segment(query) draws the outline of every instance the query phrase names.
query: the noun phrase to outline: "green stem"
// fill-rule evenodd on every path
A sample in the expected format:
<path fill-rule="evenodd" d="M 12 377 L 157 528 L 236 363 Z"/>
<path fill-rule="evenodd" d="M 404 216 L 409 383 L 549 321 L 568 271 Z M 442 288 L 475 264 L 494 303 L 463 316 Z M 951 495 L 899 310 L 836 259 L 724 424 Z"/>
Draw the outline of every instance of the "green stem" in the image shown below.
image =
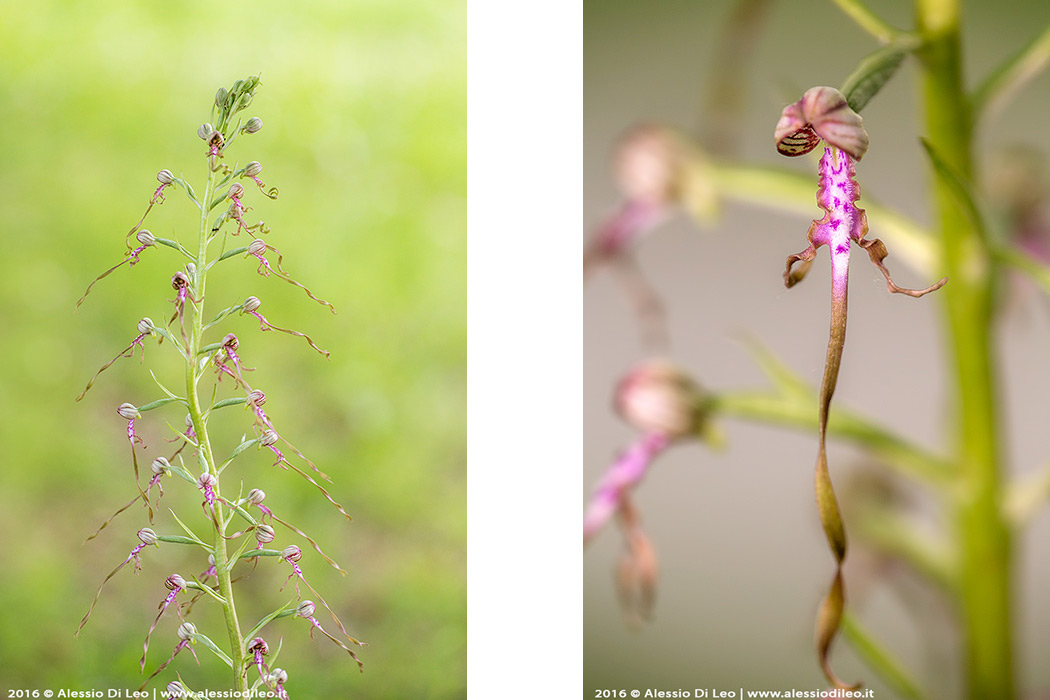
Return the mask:
<path fill-rule="evenodd" d="M 1001 509 L 1001 451 L 997 410 L 998 382 L 994 369 L 992 285 L 995 261 L 987 242 L 957 202 L 948 182 L 934 178 L 936 218 L 942 242 L 943 262 L 950 280 L 942 292 L 952 353 L 955 393 L 947 403 L 953 407 L 954 456 L 959 469 L 953 520 L 958 538 L 960 561 L 960 608 L 969 698 L 1014 699 L 1012 612 L 1012 539 Z M 927 137 L 933 148 L 965 180 L 972 180 L 972 119 L 963 89 L 958 0 L 917 0 L 918 25 L 925 45 L 919 52 Z"/>
<path fill-rule="evenodd" d="M 217 469 L 198 392 L 198 382 L 204 371 L 198 365 L 204 327 L 204 305 L 206 290 L 207 260 L 207 249 L 210 231 L 207 208 L 202 207 L 200 226 L 198 254 L 195 261 L 196 277 L 193 291 L 199 301 L 187 304 L 192 310 L 192 326 L 190 330 L 186 375 L 187 393 L 190 417 L 197 437 L 200 457 L 208 472 L 218 479 L 219 473 Z M 214 506 L 217 525 L 213 539 L 213 552 L 217 574 L 219 594 L 225 602 L 224 613 L 230 644 L 230 654 L 236 679 L 235 686 L 247 697 L 248 685 L 245 663 L 244 639 L 240 629 L 231 582 L 231 574 L 228 566 L 229 556 L 224 535 L 225 517 L 221 502 L 220 486 L 217 482 L 215 489 L 216 501 Z M 209 167 L 208 179 L 202 201 L 210 201 L 215 188 L 215 172 Z"/>

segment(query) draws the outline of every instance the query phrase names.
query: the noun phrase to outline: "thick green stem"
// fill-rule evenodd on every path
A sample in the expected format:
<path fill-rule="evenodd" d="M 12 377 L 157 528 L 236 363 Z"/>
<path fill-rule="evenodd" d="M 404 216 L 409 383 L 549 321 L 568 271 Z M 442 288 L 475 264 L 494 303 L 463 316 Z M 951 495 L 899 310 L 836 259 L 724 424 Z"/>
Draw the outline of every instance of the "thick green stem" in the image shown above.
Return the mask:
<path fill-rule="evenodd" d="M 187 304 L 187 310 L 192 309 L 192 324 L 190 329 L 186 378 L 190 417 L 197 437 L 200 456 L 209 473 L 218 478 L 218 473 L 198 393 L 198 381 L 205 370 L 199 368 L 199 351 L 202 346 L 204 323 L 204 309 L 207 267 L 207 249 L 210 233 L 208 204 L 214 195 L 215 173 L 209 166 L 209 175 L 202 202 L 198 253 L 195 262 L 196 270 L 193 291 L 198 301 Z M 214 505 L 215 518 L 217 525 L 214 534 L 213 552 L 217 574 L 219 594 L 225 602 L 224 613 L 230 644 L 229 655 L 233 662 L 233 670 L 236 676 L 236 688 L 247 696 L 248 686 L 243 636 L 239 627 L 231 581 L 231 574 L 228 566 L 229 556 L 224 536 L 225 524 L 224 508 L 222 508 L 220 487 L 217 482 L 215 489 L 216 501 Z"/>
<path fill-rule="evenodd" d="M 995 260 L 984 238 L 957 201 L 948 183 L 936 178 L 933 182 L 944 264 L 950 281 L 940 295 L 946 308 L 947 330 L 952 350 L 952 372 L 956 394 L 947 401 L 956 411 L 952 417 L 955 459 L 959 468 L 954 514 L 960 559 L 960 606 L 969 697 L 1008 700 L 1014 697 L 1011 593 L 1013 571 L 1011 537 L 1001 509 L 1001 450 L 996 406 L 998 395 L 994 366 L 992 285 Z M 960 47 L 958 0 L 917 0 L 918 24 L 924 44 L 920 54 L 927 137 L 936 152 L 964 179 L 972 179 L 972 121 L 963 87 Z"/>

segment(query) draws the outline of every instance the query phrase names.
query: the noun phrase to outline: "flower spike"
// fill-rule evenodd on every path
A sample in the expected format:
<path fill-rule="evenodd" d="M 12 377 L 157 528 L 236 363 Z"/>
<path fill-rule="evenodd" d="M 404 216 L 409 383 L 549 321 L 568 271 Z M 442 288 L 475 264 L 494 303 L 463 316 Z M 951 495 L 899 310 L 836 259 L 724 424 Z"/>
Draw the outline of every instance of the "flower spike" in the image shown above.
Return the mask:
<path fill-rule="evenodd" d="M 947 282 L 946 278 L 927 288 L 919 290 L 901 288 L 894 283 L 882 262 L 888 253 L 880 239 L 865 239 L 868 229 L 866 213 L 855 205 L 860 196 L 854 161 L 862 156 L 867 147 L 867 135 L 858 116 L 853 120 L 843 97 L 840 105 L 831 88 L 814 88 L 798 103 L 786 109 L 777 130 L 777 143 L 791 150 L 796 147 L 811 150 L 822 137 L 827 141 L 819 167 L 818 205 L 825 213 L 822 219 L 813 221 L 807 234 L 809 247 L 787 258 L 784 279 L 789 289 L 804 277 L 820 247 L 826 245 L 830 248 L 832 277 L 832 317 L 824 371 L 819 398 L 819 444 L 815 475 L 815 492 L 822 525 L 835 560 L 835 571 L 829 591 L 822 604 L 817 623 L 817 650 L 822 669 L 829 681 L 841 689 L 856 688 L 839 680 L 830 666 L 830 648 L 842 624 L 845 595 L 842 569 L 847 553 L 846 533 L 828 468 L 826 445 L 827 422 L 843 353 L 847 318 L 848 268 L 851 241 L 867 251 L 871 260 L 885 277 L 889 291 L 918 298 L 939 288 Z M 811 145 L 806 145 L 809 131 L 818 137 Z M 795 155 L 806 151 L 788 152 L 781 148 L 782 154 Z"/>

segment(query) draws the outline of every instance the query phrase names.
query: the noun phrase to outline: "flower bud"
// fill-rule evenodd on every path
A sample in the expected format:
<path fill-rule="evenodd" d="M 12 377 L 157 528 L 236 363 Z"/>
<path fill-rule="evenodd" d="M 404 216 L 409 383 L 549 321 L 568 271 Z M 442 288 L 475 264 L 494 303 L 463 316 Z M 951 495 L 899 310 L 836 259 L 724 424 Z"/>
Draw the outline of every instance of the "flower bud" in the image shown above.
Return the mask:
<path fill-rule="evenodd" d="M 217 484 L 217 480 L 215 476 L 209 473 L 203 473 L 196 482 L 199 490 L 204 490 L 208 488 L 214 489 Z"/>
<path fill-rule="evenodd" d="M 259 309 L 261 305 L 261 301 L 255 296 L 249 296 L 242 304 L 242 310 L 247 313 L 251 313 Z"/>
<path fill-rule="evenodd" d="M 248 254 L 255 256 L 258 256 L 264 254 L 267 248 L 266 244 L 262 239 L 256 238 L 248 245 Z"/>
<path fill-rule="evenodd" d="M 301 550 L 298 546 L 293 544 L 285 548 L 282 552 L 282 558 L 295 562 L 299 561 L 301 557 Z"/>
<path fill-rule="evenodd" d="M 239 346 L 239 341 L 236 335 L 232 333 L 230 333 L 223 337 L 222 347 L 230 349 L 236 351 Z"/>
<path fill-rule="evenodd" d="M 141 542 L 146 545 L 155 545 L 157 541 L 157 535 L 151 528 L 142 528 L 136 533 Z"/>
<path fill-rule="evenodd" d="M 256 133 L 261 129 L 263 124 L 261 119 L 257 117 L 251 117 L 242 128 L 242 131 L 251 134 Z"/>
<path fill-rule="evenodd" d="M 152 321 L 149 317 L 144 317 L 138 322 L 137 329 L 140 334 L 153 334 L 155 327 Z"/>
<path fill-rule="evenodd" d="M 270 525 L 261 524 L 256 528 L 255 535 L 257 541 L 261 544 L 267 544 L 273 542 L 276 535 L 275 531 Z"/>
<path fill-rule="evenodd" d="M 214 127 L 209 123 L 203 123 L 199 128 L 197 132 L 198 136 L 203 140 L 208 141 L 211 137 L 214 132 Z"/>
<path fill-rule="evenodd" d="M 316 611 L 316 607 L 314 602 L 310 600 L 304 600 L 297 606 L 296 614 L 301 617 L 306 618 L 312 617 Z"/>
<path fill-rule="evenodd" d="M 187 428 L 192 428 L 193 426 L 193 419 L 191 415 L 187 414 L 184 419 L 184 423 Z"/>
<path fill-rule="evenodd" d="M 219 108 L 219 109 L 223 109 L 228 98 L 228 91 L 224 87 L 220 87 L 217 92 L 215 96 L 215 106 Z"/>
<path fill-rule="evenodd" d="M 164 185 L 169 185 L 175 182 L 174 174 L 169 170 L 163 169 L 159 171 L 156 177 L 159 182 Z"/>
<path fill-rule="evenodd" d="M 698 433 L 706 426 L 705 393 L 683 370 L 665 361 L 656 360 L 644 362 L 633 369 L 619 384 L 616 391 L 615 407 L 626 421 L 644 432 L 662 434 L 672 438 L 679 438 Z"/>
<path fill-rule="evenodd" d="M 177 631 L 178 637 L 183 640 L 188 641 L 197 633 L 195 625 L 189 622 L 185 622 L 180 625 Z"/>
<path fill-rule="evenodd" d="M 249 644 L 247 651 L 252 652 L 258 651 L 263 655 L 268 655 L 268 646 L 264 639 L 260 637 L 255 637 Z"/>
<path fill-rule="evenodd" d="M 179 574 L 172 574 L 166 579 L 165 584 L 169 590 L 181 590 L 186 588 L 186 582 Z"/>
<path fill-rule="evenodd" d="M 684 140 L 672 131 L 661 127 L 643 126 L 630 131 L 619 145 L 616 156 L 616 172 L 620 190 L 627 199 L 661 205 L 677 201 L 682 193 L 685 171 L 688 162 L 689 150 Z"/>
<path fill-rule="evenodd" d="M 266 394 L 260 390 L 254 389 L 247 396 L 247 402 L 255 406 L 263 406 L 266 402 Z"/>
<path fill-rule="evenodd" d="M 156 244 L 156 240 L 154 236 L 150 231 L 144 229 L 137 232 L 136 237 L 139 243 L 145 246 L 152 246 Z"/>
<path fill-rule="evenodd" d="M 185 689 L 179 681 L 173 679 L 166 687 L 166 692 L 170 698 L 183 698 L 186 694 Z"/>
<path fill-rule="evenodd" d="M 275 668 L 266 676 L 266 682 L 269 684 L 273 684 L 282 685 L 288 681 L 288 675 L 286 671 L 280 668 Z"/>
<path fill-rule="evenodd" d="M 151 465 L 151 469 L 154 474 L 164 474 L 170 471 L 171 466 L 168 460 L 163 457 L 159 457 L 154 459 Z"/>
<path fill-rule="evenodd" d="M 257 177 L 261 173 L 262 167 L 261 163 L 257 161 L 249 162 L 245 168 L 244 175 L 248 177 Z"/>
<path fill-rule="evenodd" d="M 268 447 L 276 443 L 279 438 L 278 434 L 272 430 L 266 430 L 259 439 L 259 444 L 264 447 Z"/>
<path fill-rule="evenodd" d="M 869 137 L 863 125 L 863 118 L 849 106 L 845 97 L 839 90 L 824 85 L 808 89 L 799 101 L 785 107 L 775 130 L 775 142 L 780 153 L 789 156 L 803 155 L 813 150 L 822 138 L 828 144 L 847 153 L 856 160 L 860 160 L 866 152 L 869 144 Z"/>
<path fill-rule="evenodd" d="M 243 186 L 238 183 L 233 183 L 230 187 L 227 194 L 227 198 L 232 199 L 238 198 L 243 196 L 244 190 Z"/>
<path fill-rule="evenodd" d="M 264 491 L 254 487 L 247 496 L 247 502 L 252 505 L 260 505 L 265 499 L 266 495 Z"/>
<path fill-rule="evenodd" d="M 123 418 L 127 420 L 133 420 L 142 416 L 141 415 L 135 406 L 129 403 L 122 403 L 117 410 L 118 414 Z"/>

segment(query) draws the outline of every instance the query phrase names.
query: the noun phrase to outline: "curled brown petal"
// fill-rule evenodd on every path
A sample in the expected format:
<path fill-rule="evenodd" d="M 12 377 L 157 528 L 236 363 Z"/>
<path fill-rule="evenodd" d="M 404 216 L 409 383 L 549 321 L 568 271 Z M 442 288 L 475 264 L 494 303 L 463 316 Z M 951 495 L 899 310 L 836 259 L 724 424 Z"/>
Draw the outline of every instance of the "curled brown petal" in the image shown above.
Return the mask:
<path fill-rule="evenodd" d="M 816 254 L 817 245 L 811 244 L 808 248 L 799 253 L 793 254 L 787 258 L 784 276 L 785 286 L 790 288 L 802 280 L 808 272 L 811 267 Z M 795 263 L 802 263 L 796 268 L 794 268 Z"/>
<path fill-rule="evenodd" d="M 894 283 L 888 270 L 882 262 L 888 255 L 888 251 L 880 239 L 862 239 L 856 242 L 867 251 L 871 261 L 880 271 L 886 279 L 888 288 L 891 293 L 900 293 L 914 298 L 918 298 L 943 287 L 949 281 L 946 276 L 933 285 L 923 289 L 918 290 L 899 287 Z"/>

